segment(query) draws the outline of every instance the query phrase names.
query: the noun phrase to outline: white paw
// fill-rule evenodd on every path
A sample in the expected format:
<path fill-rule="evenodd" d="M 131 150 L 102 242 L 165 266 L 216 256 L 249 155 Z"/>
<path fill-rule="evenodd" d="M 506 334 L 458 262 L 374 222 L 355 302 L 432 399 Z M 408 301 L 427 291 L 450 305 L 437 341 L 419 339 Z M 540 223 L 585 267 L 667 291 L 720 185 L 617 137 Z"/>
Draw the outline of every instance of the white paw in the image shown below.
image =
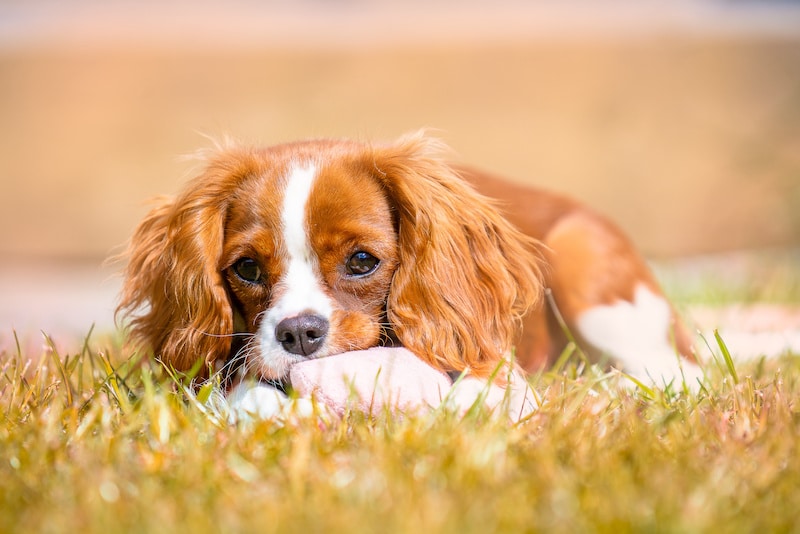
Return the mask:
<path fill-rule="evenodd" d="M 288 397 L 281 391 L 267 384 L 261 383 L 249 383 L 245 382 L 238 385 L 227 395 L 226 399 L 228 418 L 229 422 L 271 419 L 281 421 L 287 421 L 290 417 L 306 418 L 314 415 L 314 406 L 311 400 L 303 398 L 293 399 Z"/>
<path fill-rule="evenodd" d="M 278 418 L 292 401 L 282 392 L 268 384 L 243 382 L 234 387 L 228 394 L 226 399 L 229 413 L 229 418 L 232 422 L 240 420 Z"/>

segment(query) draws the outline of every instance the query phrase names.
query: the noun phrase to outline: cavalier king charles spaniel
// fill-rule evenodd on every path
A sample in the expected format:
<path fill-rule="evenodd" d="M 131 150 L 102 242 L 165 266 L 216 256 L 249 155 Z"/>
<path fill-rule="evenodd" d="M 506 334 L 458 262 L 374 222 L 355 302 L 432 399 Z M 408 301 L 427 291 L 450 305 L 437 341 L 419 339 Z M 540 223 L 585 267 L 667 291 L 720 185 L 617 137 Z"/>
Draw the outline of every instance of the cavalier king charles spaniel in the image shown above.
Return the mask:
<path fill-rule="evenodd" d="M 572 340 L 586 353 L 649 383 L 692 382 L 703 376 L 694 359 L 690 338 L 640 255 L 615 225 L 583 205 L 550 192 L 508 183 L 484 173 L 446 162 L 442 144 L 418 132 L 386 145 L 340 140 L 310 140 L 263 148 L 224 146 L 207 158 L 205 169 L 174 199 L 166 200 L 150 212 L 136 230 L 129 248 L 120 312 L 131 319 L 132 335 L 158 358 L 181 371 L 203 361 L 206 373 L 238 361 L 247 372 L 263 380 L 284 381 L 294 363 L 379 346 L 402 346 L 438 370 L 487 378 L 512 356 L 517 367 L 532 372 L 553 363 Z"/>

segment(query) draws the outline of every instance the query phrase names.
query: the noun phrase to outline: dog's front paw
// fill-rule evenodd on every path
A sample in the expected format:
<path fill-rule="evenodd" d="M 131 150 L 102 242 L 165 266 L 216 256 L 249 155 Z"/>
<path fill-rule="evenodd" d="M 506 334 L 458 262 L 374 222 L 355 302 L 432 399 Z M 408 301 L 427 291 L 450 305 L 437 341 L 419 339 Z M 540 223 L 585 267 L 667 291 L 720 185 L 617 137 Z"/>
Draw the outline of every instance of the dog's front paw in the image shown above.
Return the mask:
<path fill-rule="evenodd" d="M 268 384 L 257 382 L 243 382 L 234 387 L 226 397 L 228 416 L 229 422 L 270 419 L 283 420 L 292 415 L 304 416 L 313 414 L 313 407 L 309 399 L 292 399 L 288 397 L 281 391 Z"/>

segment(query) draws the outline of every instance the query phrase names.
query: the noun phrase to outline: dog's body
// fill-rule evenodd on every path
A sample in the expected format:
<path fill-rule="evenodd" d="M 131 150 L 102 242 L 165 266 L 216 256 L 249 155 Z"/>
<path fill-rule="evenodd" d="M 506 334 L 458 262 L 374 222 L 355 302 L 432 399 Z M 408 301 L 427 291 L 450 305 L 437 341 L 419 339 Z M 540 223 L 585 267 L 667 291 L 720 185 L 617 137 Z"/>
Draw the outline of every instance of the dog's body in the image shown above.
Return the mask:
<path fill-rule="evenodd" d="M 664 296 L 656 280 L 644 260 L 621 230 L 609 220 L 572 199 L 541 189 L 517 185 L 487 174 L 461 169 L 460 174 L 474 184 L 481 193 L 500 202 L 499 207 L 514 226 L 543 243 L 542 253 L 545 261 L 544 284 L 552 298 L 526 315 L 522 336 L 517 345 L 517 360 L 528 371 L 549 367 L 562 352 L 569 338 L 574 338 L 581 349 L 595 359 L 607 357 L 616 365 L 637 377 L 669 381 L 680 376 L 677 354 L 684 358 L 683 370 L 691 385 L 701 374 L 693 364 L 695 360 L 691 339 L 682 322 Z"/>
<path fill-rule="evenodd" d="M 575 202 L 540 190 L 517 186 L 442 161 L 437 143 L 418 134 L 389 145 L 370 145 L 348 141 L 309 141 L 262 149 L 230 147 L 209 158 L 207 169 L 176 198 L 154 209 L 138 228 L 131 245 L 120 311 L 133 315 L 133 334 L 159 357 L 179 369 L 188 369 L 200 359 L 212 366 L 233 360 L 242 362 L 247 371 L 267 380 L 283 380 L 294 362 L 383 345 L 403 345 L 433 367 L 448 372 L 469 370 L 474 376 L 487 377 L 514 353 L 520 366 L 532 371 L 550 363 L 563 349 L 570 331 L 587 351 L 605 356 L 642 380 L 671 381 L 682 376 L 679 354 L 692 379 L 700 374 L 693 365 L 689 339 L 639 254 L 615 226 Z M 498 205 L 472 190 L 465 179 L 487 196 L 498 199 Z"/>

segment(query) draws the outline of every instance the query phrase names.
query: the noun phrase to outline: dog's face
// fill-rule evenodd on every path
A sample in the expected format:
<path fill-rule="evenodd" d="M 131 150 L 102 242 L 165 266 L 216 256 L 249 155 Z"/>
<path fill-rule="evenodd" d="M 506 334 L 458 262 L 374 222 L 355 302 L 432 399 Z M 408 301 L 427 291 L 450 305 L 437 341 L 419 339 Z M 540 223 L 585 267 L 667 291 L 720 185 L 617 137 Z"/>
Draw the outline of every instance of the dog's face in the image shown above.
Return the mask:
<path fill-rule="evenodd" d="M 221 267 L 235 312 L 239 316 L 238 329 L 256 334 L 249 346 L 261 375 L 270 378 L 281 378 L 293 362 L 376 346 L 392 334 L 387 332 L 386 305 L 390 287 L 398 262 L 397 224 L 387 195 L 367 169 L 360 168 L 355 161 L 346 166 L 335 160 L 326 162 L 295 160 L 274 161 L 267 172 L 249 178 L 241 187 L 247 198 L 231 203 L 227 217 Z"/>
<path fill-rule="evenodd" d="M 133 335 L 157 355 L 179 369 L 190 368 L 200 357 L 210 364 L 237 358 L 245 360 L 245 368 L 264 378 L 282 379 L 294 362 L 398 341 L 427 362 L 443 370 L 471 369 L 474 374 L 490 374 L 511 349 L 522 315 L 536 302 L 542 290 L 534 241 L 515 230 L 486 199 L 476 193 L 435 153 L 436 143 L 416 135 L 384 147 L 341 141 L 311 141 L 261 149 L 228 148 L 209 158 L 207 168 L 178 197 L 154 209 L 140 225 L 132 241 L 120 311 L 133 317 Z M 242 351 L 232 350 L 232 338 L 245 337 Z"/>

